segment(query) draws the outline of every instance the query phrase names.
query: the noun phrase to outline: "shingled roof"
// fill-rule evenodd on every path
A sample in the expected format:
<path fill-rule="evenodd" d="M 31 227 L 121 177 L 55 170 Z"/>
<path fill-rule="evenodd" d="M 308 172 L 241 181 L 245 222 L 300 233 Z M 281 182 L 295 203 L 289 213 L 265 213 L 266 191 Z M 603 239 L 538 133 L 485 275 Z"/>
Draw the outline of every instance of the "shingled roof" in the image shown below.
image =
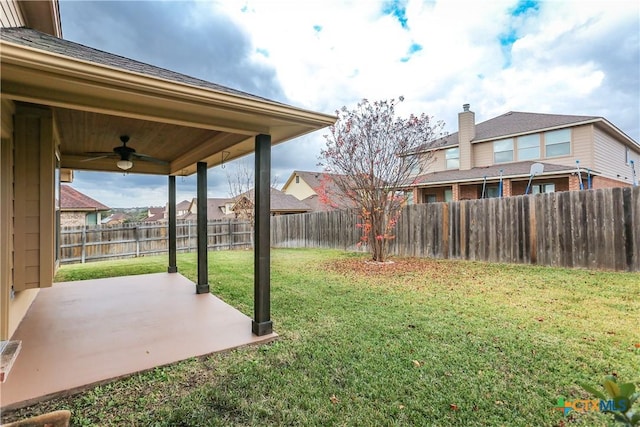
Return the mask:
<path fill-rule="evenodd" d="M 312 209 L 306 204 L 295 197 L 274 188 L 270 188 L 270 208 L 272 213 L 293 212 L 308 212 Z M 254 197 L 254 190 L 250 190 L 242 195 L 240 195 L 238 199 L 245 197 L 252 201 Z"/>
<path fill-rule="evenodd" d="M 214 90 L 257 100 L 274 103 L 274 101 L 220 85 L 155 66 L 106 52 L 64 39 L 59 38 L 25 27 L 15 27 L 11 28 L 3 28 L 0 34 L 2 40 L 23 46 L 41 50 L 89 62 L 171 81 Z"/>
<path fill-rule="evenodd" d="M 501 169 L 503 177 L 528 177 L 530 174 L 531 164 L 540 162 L 525 161 L 521 162 L 501 164 L 484 167 L 478 167 L 467 170 L 450 170 L 430 173 L 419 176 L 413 179 L 409 186 L 415 186 L 419 185 L 456 182 L 482 180 L 485 176 L 488 179 L 497 179 L 500 175 Z M 544 163 L 544 174 L 559 173 L 568 173 L 576 169 L 573 167 Z"/>
<path fill-rule="evenodd" d="M 480 123 L 476 124 L 475 133 L 475 138 L 471 141 L 472 143 L 481 141 L 501 138 L 516 135 L 543 131 L 561 127 L 566 127 L 605 119 L 597 116 L 563 115 L 521 112 L 516 112 L 512 111 Z M 458 144 L 458 132 L 454 132 L 433 144 L 424 144 L 421 149 L 426 149 L 439 148 L 449 146 L 453 146 Z"/>
<path fill-rule="evenodd" d="M 107 211 L 111 209 L 109 207 L 80 192 L 68 185 L 60 185 L 60 206 L 61 210 L 70 211 Z"/>

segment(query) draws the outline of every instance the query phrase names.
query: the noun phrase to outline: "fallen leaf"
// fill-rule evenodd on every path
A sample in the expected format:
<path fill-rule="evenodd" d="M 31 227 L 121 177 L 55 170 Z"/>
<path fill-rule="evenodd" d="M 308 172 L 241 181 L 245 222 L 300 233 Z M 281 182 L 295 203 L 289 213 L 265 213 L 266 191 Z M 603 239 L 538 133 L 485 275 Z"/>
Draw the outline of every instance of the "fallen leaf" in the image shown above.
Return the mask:
<path fill-rule="evenodd" d="M 412 362 L 415 368 L 416 367 L 420 367 L 421 365 L 421 363 L 419 361 L 415 360 L 412 361 Z"/>
<path fill-rule="evenodd" d="M 504 402 L 502 401 L 497 400 L 496 402 L 495 400 L 495 404 L 498 405 L 504 405 Z"/>
<path fill-rule="evenodd" d="M 399 409 L 401 410 L 405 408 L 405 406 L 403 405 L 399 405 Z"/>
<path fill-rule="evenodd" d="M 539 322 L 543 322 L 544 320 L 544 318 L 542 317 L 538 317 L 535 319 Z"/>
<path fill-rule="evenodd" d="M 336 404 L 340 401 L 339 400 L 335 395 L 335 394 L 330 397 L 330 400 L 332 404 Z"/>
<path fill-rule="evenodd" d="M 640 348 L 640 343 L 636 343 L 634 344 L 635 348 Z"/>
<path fill-rule="evenodd" d="M 460 409 L 459 408 L 456 404 L 450 404 L 450 409 L 455 411 L 456 410 Z"/>

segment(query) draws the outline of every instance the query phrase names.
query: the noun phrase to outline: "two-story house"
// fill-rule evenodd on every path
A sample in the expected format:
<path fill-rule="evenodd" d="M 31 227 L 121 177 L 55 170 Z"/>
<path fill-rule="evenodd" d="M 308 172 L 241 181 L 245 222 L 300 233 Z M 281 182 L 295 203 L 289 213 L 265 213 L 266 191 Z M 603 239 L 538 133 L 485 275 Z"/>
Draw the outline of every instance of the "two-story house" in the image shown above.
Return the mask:
<path fill-rule="evenodd" d="M 638 168 L 640 164 L 640 145 L 603 117 L 510 112 L 477 124 L 474 113 L 466 103 L 458 116 L 458 131 L 418 151 L 418 155 L 430 158 L 426 174 L 416 176 L 411 183 L 413 202 L 420 203 L 450 201 L 491 197 L 505 197 L 524 194 L 624 186 L 630 186 L 637 182 Z"/>

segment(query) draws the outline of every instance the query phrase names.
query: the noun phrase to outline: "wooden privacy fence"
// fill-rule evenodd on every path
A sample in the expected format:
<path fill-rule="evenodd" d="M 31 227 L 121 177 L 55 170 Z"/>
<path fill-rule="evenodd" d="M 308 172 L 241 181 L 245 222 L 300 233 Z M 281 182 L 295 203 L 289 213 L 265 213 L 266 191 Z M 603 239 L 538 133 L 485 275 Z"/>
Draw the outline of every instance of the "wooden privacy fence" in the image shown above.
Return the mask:
<path fill-rule="evenodd" d="M 640 271 L 640 187 L 565 192 L 442 203 L 434 203 L 406 206 L 398 219 L 394 240 L 389 243 L 391 255 L 441 258 L 454 258 L 495 262 L 540 264 L 540 265 L 635 271 Z M 336 211 L 331 212 L 272 217 L 272 245 L 276 247 L 311 247 L 353 249 L 360 238 L 360 230 L 355 225 L 360 222 L 355 212 Z"/>
<path fill-rule="evenodd" d="M 161 223 L 139 223 L 109 226 L 63 227 L 60 233 L 60 259 L 61 263 L 85 262 L 95 260 L 136 257 L 168 252 L 168 227 L 167 222 Z M 244 221 L 208 221 L 208 248 L 216 250 L 251 247 L 251 237 L 252 229 L 250 223 Z M 178 222 L 177 227 L 177 252 L 189 252 L 197 249 L 196 222 Z"/>

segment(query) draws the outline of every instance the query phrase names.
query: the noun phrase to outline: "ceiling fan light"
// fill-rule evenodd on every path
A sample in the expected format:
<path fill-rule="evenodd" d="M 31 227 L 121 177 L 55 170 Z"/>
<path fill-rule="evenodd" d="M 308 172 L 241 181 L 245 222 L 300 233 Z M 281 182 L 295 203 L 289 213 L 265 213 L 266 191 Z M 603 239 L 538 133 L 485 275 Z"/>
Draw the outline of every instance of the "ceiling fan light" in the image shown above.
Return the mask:
<path fill-rule="evenodd" d="M 133 167 L 133 162 L 132 162 L 129 160 L 119 160 L 117 163 L 117 167 L 121 169 L 126 171 Z"/>

